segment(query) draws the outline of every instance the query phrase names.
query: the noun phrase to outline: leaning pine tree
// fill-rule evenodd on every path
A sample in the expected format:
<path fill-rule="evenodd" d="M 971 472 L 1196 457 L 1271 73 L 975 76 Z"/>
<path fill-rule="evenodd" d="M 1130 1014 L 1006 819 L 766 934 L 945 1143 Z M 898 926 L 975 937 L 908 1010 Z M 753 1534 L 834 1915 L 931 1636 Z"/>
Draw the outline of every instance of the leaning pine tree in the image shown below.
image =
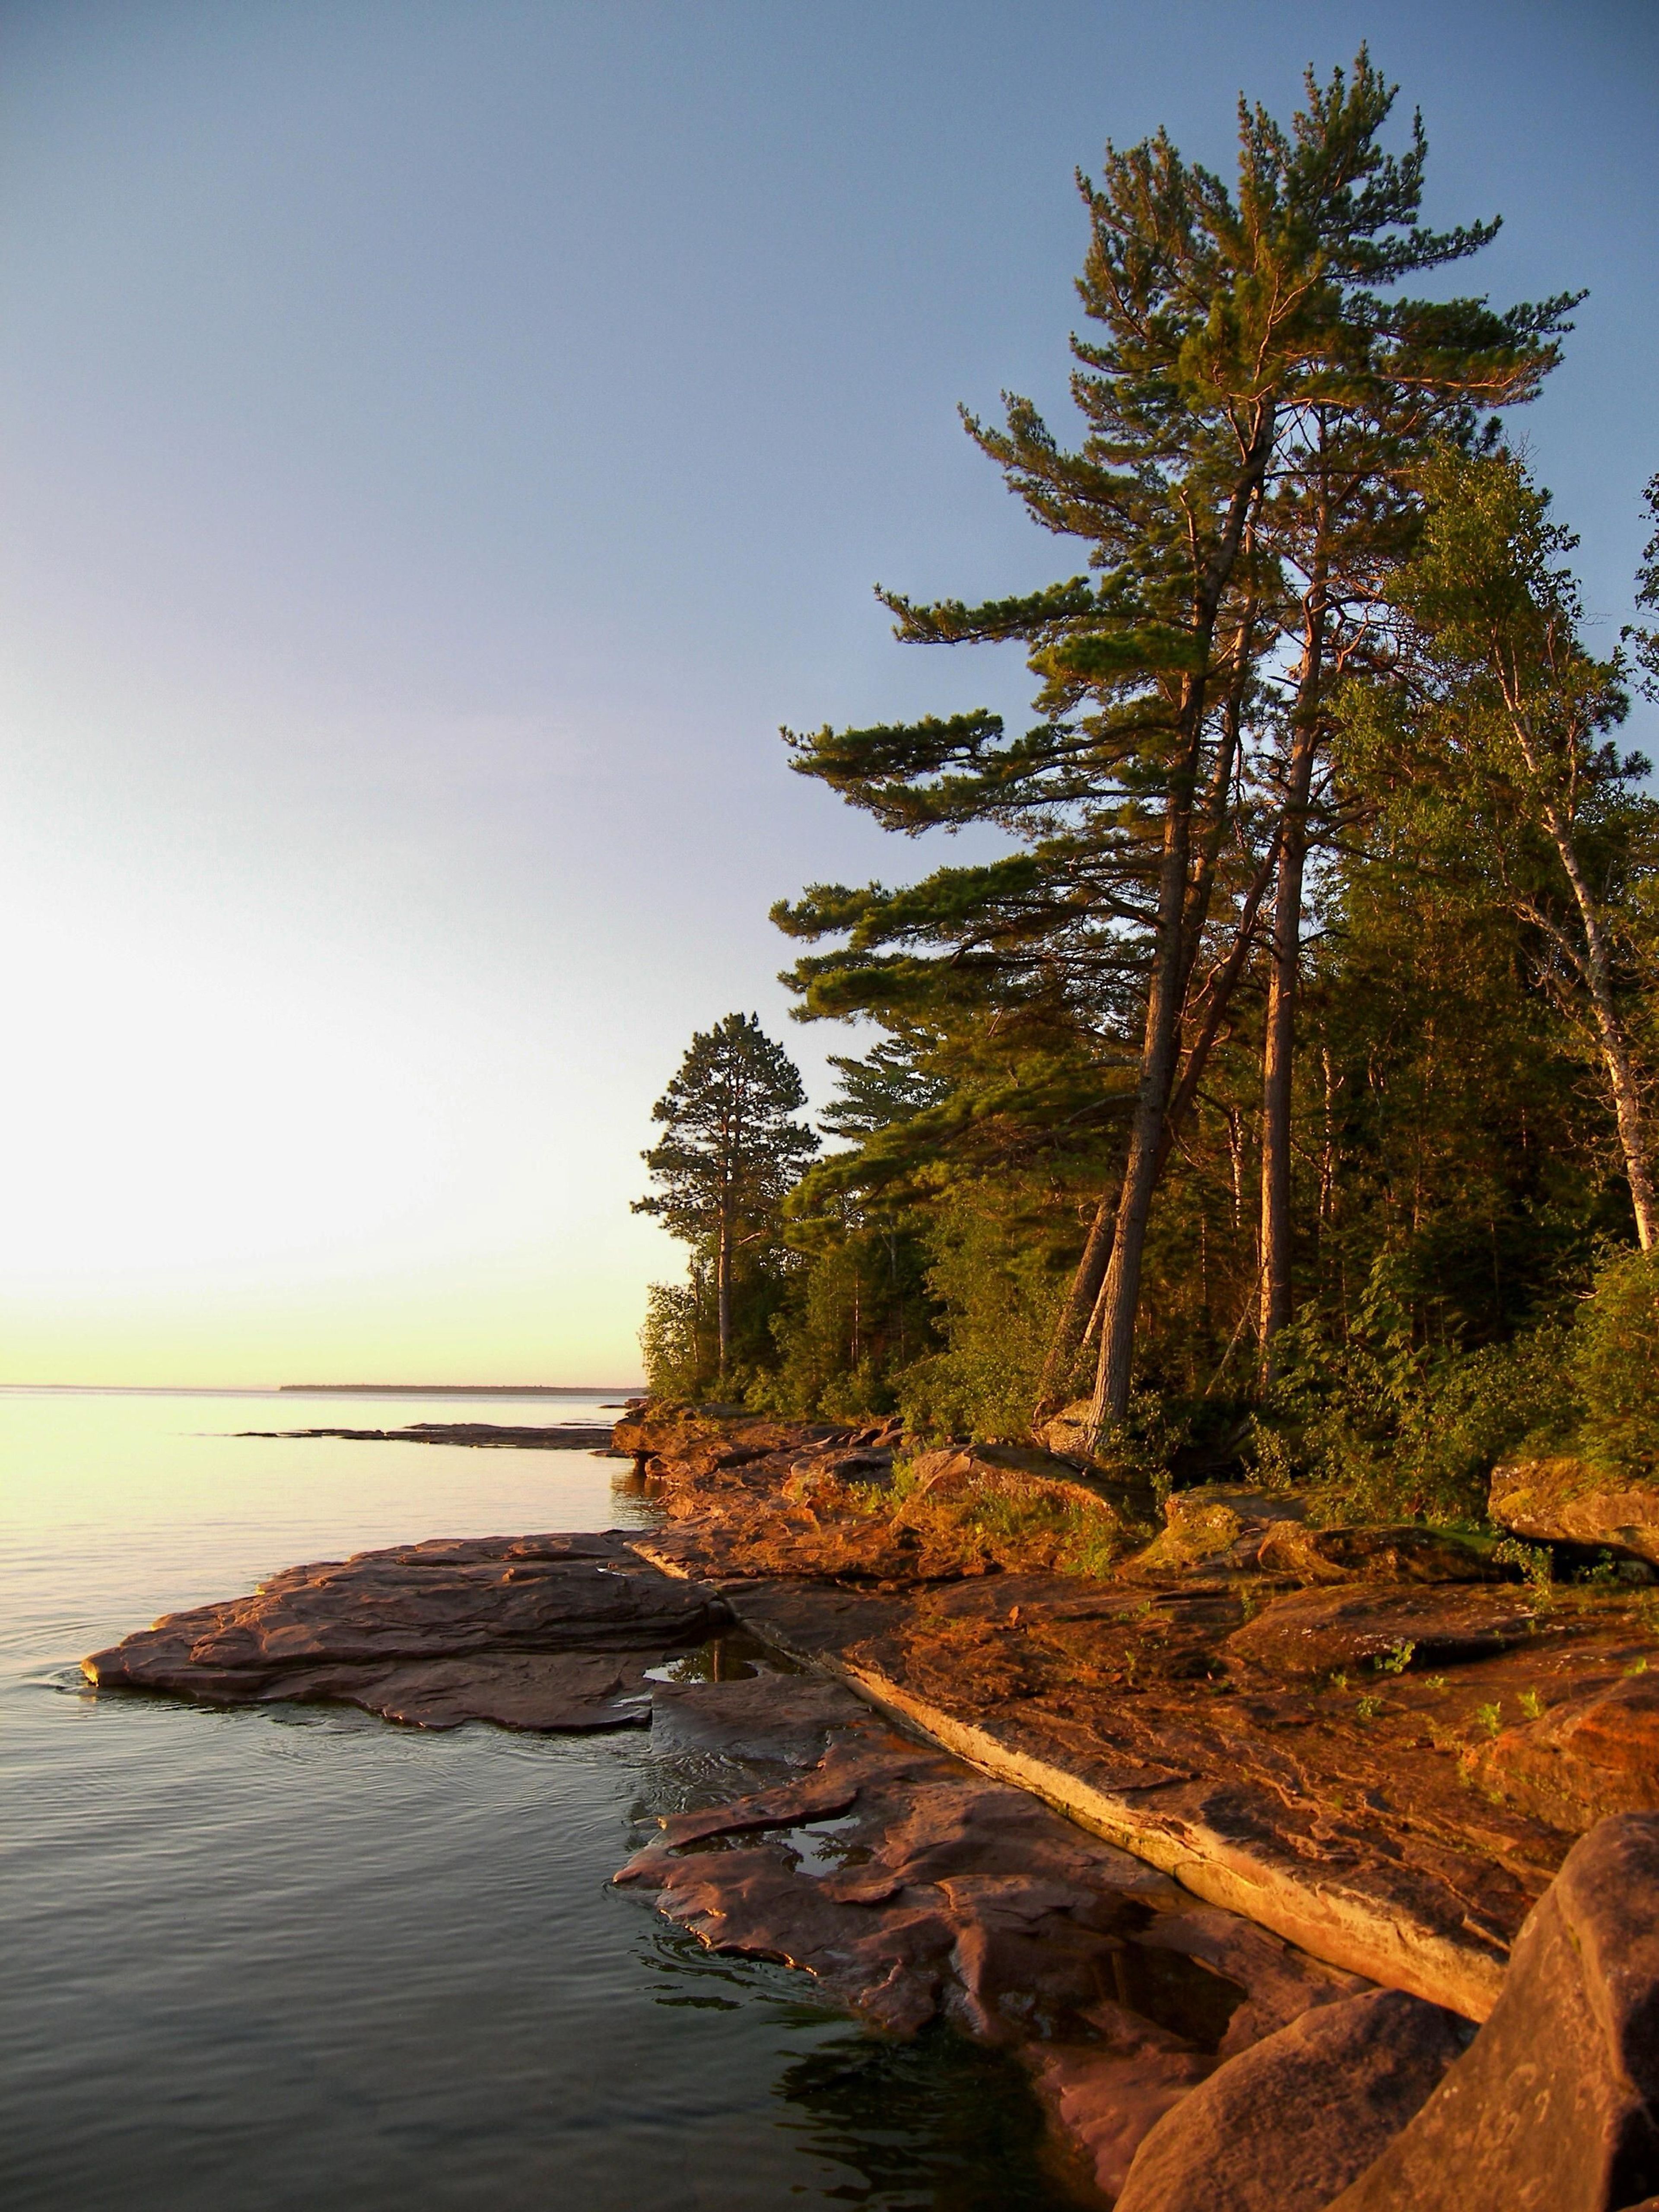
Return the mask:
<path fill-rule="evenodd" d="M 693 1247 L 693 1266 L 712 1264 L 715 1288 L 720 1372 L 723 1378 L 731 1372 L 733 1340 L 733 1295 L 741 1255 L 754 1255 L 777 1239 L 780 1202 L 819 1144 L 818 1138 L 796 1118 L 805 1101 L 799 1073 L 781 1048 L 764 1034 L 756 1016 L 731 1013 L 709 1031 L 695 1033 L 679 1070 L 653 1108 L 652 1118 L 665 1127 L 661 1140 L 641 1154 L 657 1188 L 631 1210 L 659 1218 L 672 1234 Z"/>
<path fill-rule="evenodd" d="M 1100 185 L 1083 184 L 1091 240 L 1079 294 L 1097 332 L 1074 339 L 1073 394 L 1086 427 L 1079 449 L 1064 450 L 1029 400 L 1008 398 L 1005 428 L 968 427 L 1042 527 L 1085 547 L 1091 574 L 978 607 L 885 597 L 907 641 L 955 643 L 1020 640 L 1040 684 L 1037 725 L 1012 738 L 991 713 L 794 738 L 797 767 L 903 831 L 987 821 L 1014 834 L 1024 853 L 982 871 L 983 916 L 966 872 L 948 869 L 896 897 L 822 885 L 777 917 L 798 936 L 854 927 L 849 969 L 860 1011 L 882 1016 L 871 988 L 878 938 L 966 941 L 1012 897 L 1030 921 L 1133 963 L 1139 982 L 1138 1071 L 1121 1177 L 1102 1197 L 1061 1327 L 1070 1335 L 1096 1312 L 1101 1340 L 1091 1423 L 1097 1431 L 1127 1411 L 1147 1227 L 1155 1186 L 1245 960 L 1276 854 L 1300 838 L 1304 802 L 1293 776 L 1282 823 L 1223 903 L 1227 854 L 1237 852 L 1244 720 L 1299 592 L 1286 573 L 1285 482 L 1304 475 L 1310 420 L 1407 388 L 1513 398 L 1548 365 L 1564 301 L 1498 314 L 1475 301 L 1380 303 L 1374 288 L 1460 256 L 1484 240 L 1483 230 L 1434 235 L 1417 228 L 1423 146 L 1396 160 L 1376 143 L 1394 98 L 1362 51 L 1351 81 L 1338 70 L 1287 132 L 1243 107 L 1237 191 L 1181 156 L 1164 135 L 1108 157 Z M 834 957 L 812 963 L 812 995 L 826 1002 Z M 1218 903 L 1231 908 L 1228 942 L 1216 943 Z"/>

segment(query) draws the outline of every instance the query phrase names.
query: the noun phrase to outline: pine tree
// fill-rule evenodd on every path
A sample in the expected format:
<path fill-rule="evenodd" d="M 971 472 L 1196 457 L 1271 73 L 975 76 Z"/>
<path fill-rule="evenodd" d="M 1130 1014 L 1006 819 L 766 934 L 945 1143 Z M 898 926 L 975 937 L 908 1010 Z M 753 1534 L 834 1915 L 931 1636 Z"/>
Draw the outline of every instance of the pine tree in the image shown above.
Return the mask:
<path fill-rule="evenodd" d="M 1267 854 L 1239 852 L 1237 794 L 1248 720 L 1296 592 L 1281 565 L 1299 550 L 1294 519 L 1307 507 L 1311 423 L 1382 416 L 1411 391 L 1426 422 L 1470 404 L 1523 397 L 1550 363 L 1564 301 L 1496 315 L 1479 301 L 1381 303 L 1373 288 L 1474 251 L 1491 227 L 1435 234 L 1416 227 L 1425 149 L 1387 157 L 1375 142 L 1395 98 L 1361 51 L 1351 82 L 1338 70 L 1285 134 L 1258 109 L 1242 108 L 1238 192 L 1182 157 L 1163 133 L 1124 154 L 1109 147 L 1100 185 L 1081 180 L 1091 233 L 1079 296 L 1099 335 L 1074 338 L 1073 396 L 1086 426 L 1080 450 L 1065 451 L 1028 399 L 1008 398 L 1004 428 L 967 427 L 1043 528 L 1085 544 L 1092 572 L 1014 600 L 923 605 L 884 592 L 904 640 L 949 643 L 1021 640 L 1040 684 L 1037 725 L 1012 738 L 988 712 L 793 738 L 798 768 L 902 831 L 988 821 L 1012 833 L 1026 850 L 979 870 L 946 869 L 902 893 L 821 887 L 776 917 L 798 936 L 851 932 L 848 950 L 799 963 L 808 1012 L 881 1012 L 965 988 L 973 975 L 1039 976 L 1081 1006 L 1133 1000 L 1130 1039 L 1115 1025 L 1103 1040 L 1103 1088 L 1118 1088 L 1124 1042 L 1135 1061 L 1121 1178 L 1102 1196 L 1060 1330 L 1099 1310 L 1097 1425 L 1126 1411 L 1152 1191 L 1247 957 L 1257 908 L 1277 856 L 1280 871 L 1274 941 L 1293 975 L 1311 751 L 1295 747 Z M 1233 937 L 1206 963 L 1218 890 Z M 1322 630 L 1306 665 L 1322 715 L 1326 669 Z M 1276 1018 L 1288 1068 L 1289 990 Z M 1362 459 L 1357 501 L 1376 473 Z"/>
<path fill-rule="evenodd" d="M 1376 611 L 1389 572 L 1409 548 L 1420 507 L 1411 471 L 1434 441 L 1471 441 L 1479 410 L 1527 402 L 1558 357 L 1569 295 L 1495 316 L 1480 301 L 1383 300 L 1376 290 L 1468 257 L 1496 235 L 1497 220 L 1436 234 L 1418 223 L 1427 149 L 1419 114 L 1405 155 L 1385 155 L 1376 142 L 1397 96 L 1361 52 L 1351 80 L 1339 69 L 1324 86 L 1308 73 L 1306 106 L 1285 132 L 1259 108 L 1243 118 L 1241 209 L 1255 196 L 1273 208 L 1279 257 L 1324 296 L 1323 333 L 1281 400 L 1279 434 L 1260 528 L 1284 582 L 1285 707 L 1272 781 L 1279 814 L 1262 1066 L 1260 1338 L 1265 1380 L 1272 1380 L 1273 1338 L 1291 1316 L 1292 1071 L 1306 866 L 1319 835 L 1321 764 L 1330 737 L 1332 692 L 1364 662 L 1376 639 Z"/>
<path fill-rule="evenodd" d="M 663 1139 L 641 1155 L 658 1188 L 631 1210 L 661 1218 L 672 1234 L 685 1242 L 714 1268 L 720 1374 L 730 1375 L 733 1345 L 733 1295 L 739 1260 L 777 1242 L 780 1203 L 820 1140 L 795 1118 L 805 1103 L 799 1074 L 781 1048 L 763 1034 L 757 1016 L 733 1012 L 708 1031 L 695 1033 L 678 1072 L 653 1109 L 653 1119 L 665 1127 Z"/>

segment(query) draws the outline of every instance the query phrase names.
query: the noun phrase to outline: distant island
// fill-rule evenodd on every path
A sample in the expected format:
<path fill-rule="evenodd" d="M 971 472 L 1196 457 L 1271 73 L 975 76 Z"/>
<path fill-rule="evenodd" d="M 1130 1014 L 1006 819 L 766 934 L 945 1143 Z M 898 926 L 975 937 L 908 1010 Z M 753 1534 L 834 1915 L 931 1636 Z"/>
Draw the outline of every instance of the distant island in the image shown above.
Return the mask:
<path fill-rule="evenodd" d="M 637 1382 L 627 1385 L 551 1386 L 458 1385 L 454 1386 L 396 1384 L 286 1384 L 278 1387 L 282 1394 L 315 1395 L 375 1395 L 459 1397 L 593 1396 L 643 1395 L 644 1384 Z"/>

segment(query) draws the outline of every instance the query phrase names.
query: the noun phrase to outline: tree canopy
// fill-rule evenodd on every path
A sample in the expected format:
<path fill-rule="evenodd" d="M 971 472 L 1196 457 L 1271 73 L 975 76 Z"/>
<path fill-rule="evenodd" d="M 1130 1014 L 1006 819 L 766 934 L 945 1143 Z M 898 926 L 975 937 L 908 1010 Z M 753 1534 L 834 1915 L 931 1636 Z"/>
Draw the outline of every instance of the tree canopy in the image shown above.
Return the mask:
<path fill-rule="evenodd" d="M 757 1016 L 733 1012 L 710 1030 L 695 1033 L 679 1069 L 652 1110 L 665 1135 L 642 1154 L 656 1190 L 634 1203 L 634 1211 L 661 1218 L 671 1233 L 693 1247 L 694 1264 L 713 1273 L 719 1375 L 730 1375 L 734 1344 L 734 1293 L 741 1276 L 756 1274 L 775 1240 L 779 1202 L 820 1143 L 817 1134 L 797 1118 L 805 1102 L 799 1072 L 781 1047 L 763 1033 Z"/>
<path fill-rule="evenodd" d="M 879 591 L 902 641 L 936 647 L 1018 641 L 1035 683 L 1031 719 L 1017 729 L 988 709 L 786 736 L 793 766 L 905 841 L 975 825 L 1001 844 L 908 881 L 812 884 L 773 909 L 799 952 L 787 975 L 799 1018 L 863 1024 L 821 1122 L 831 1147 L 779 1172 L 745 1231 L 779 1255 L 744 1376 L 751 1403 L 842 1415 L 900 1406 L 921 1430 L 1024 1435 L 1073 1400 L 1097 1455 L 1138 1455 L 1170 1480 L 1207 1466 L 1320 1479 L 1400 1511 L 1468 1510 L 1480 1466 L 1527 1429 L 1589 1419 L 1601 1310 L 1646 1311 L 1639 1273 L 1658 1237 L 1651 1100 L 1659 1060 L 1659 811 L 1619 732 L 1636 688 L 1659 697 L 1659 475 L 1643 493 L 1652 528 L 1620 646 L 1595 649 L 1571 568 L 1575 545 L 1505 426 L 1559 360 L 1577 295 L 1498 308 L 1440 281 L 1495 234 L 1495 217 L 1435 232 L 1422 222 L 1427 143 L 1364 49 L 1350 70 L 1315 76 L 1288 123 L 1241 102 L 1237 173 L 1224 182 L 1157 134 L 1079 181 L 1087 233 L 1070 386 L 1080 429 L 1070 443 L 1022 396 L 967 431 L 1038 526 L 1068 548 L 1055 582 L 975 604 Z"/>

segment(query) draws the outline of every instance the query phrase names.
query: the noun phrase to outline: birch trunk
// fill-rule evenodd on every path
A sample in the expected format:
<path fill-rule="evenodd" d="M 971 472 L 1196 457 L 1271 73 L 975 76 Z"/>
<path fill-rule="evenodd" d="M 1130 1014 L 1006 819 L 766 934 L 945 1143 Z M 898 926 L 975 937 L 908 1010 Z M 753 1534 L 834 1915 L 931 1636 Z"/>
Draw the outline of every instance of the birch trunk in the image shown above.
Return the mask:
<path fill-rule="evenodd" d="M 1553 805 L 1545 809 L 1545 823 L 1571 888 L 1586 939 L 1583 970 L 1590 997 L 1597 1040 L 1607 1074 L 1641 1250 L 1652 1251 L 1658 1231 L 1652 1162 L 1638 1082 L 1612 989 L 1610 955 L 1599 908 L 1583 870 L 1569 823 Z"/>

